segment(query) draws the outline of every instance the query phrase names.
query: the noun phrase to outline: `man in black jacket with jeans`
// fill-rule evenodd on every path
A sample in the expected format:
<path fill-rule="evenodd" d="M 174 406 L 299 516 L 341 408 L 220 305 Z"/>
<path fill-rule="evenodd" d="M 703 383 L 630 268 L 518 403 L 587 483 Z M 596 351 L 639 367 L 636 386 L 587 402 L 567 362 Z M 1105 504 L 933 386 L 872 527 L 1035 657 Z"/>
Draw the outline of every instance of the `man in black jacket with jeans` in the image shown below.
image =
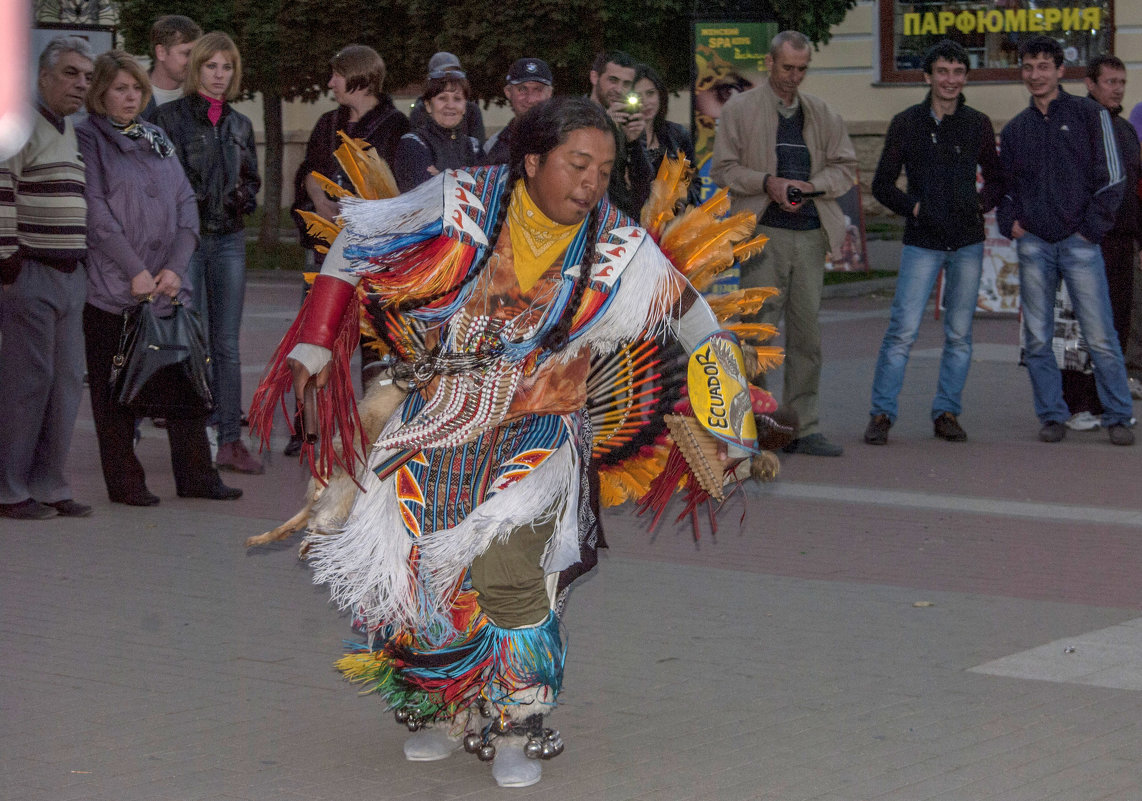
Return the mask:
<path fill-rule="evenodd" d="M 995 206 L 1003 192 L 993 126 L 987 116 L 965 105 L 962 92 L 970 65 L 967 52 L 958 44 L 945 39 L 926 52 L 923 69 L 930 91 L 924 101 L 893 117 L 872 185 L 876 200 L 906 219 L 903 249 L 889 326 L 879 352 L 872 391 L 871 417 L 863 439 L 870 444 L 887 445 L 888 431 L 897 416 L 897 402 L 909 356 L 934 285 L 942 269 L 945 276 L 945 338 L 936 393 L 931 410 L 935 436 L 948 441 L 963 441 L 968 437 L 956 419 L 961 414 L 961 397 L 971 360 L 971 331 L 981 273 L 984 235 L 983 214 Z M 985 185 L 981 193 L 976 190 L 977 165 L 981 166 Z M 903 167 L 907 176 L 907 189 L 902 191 L 895 185 Z"/>

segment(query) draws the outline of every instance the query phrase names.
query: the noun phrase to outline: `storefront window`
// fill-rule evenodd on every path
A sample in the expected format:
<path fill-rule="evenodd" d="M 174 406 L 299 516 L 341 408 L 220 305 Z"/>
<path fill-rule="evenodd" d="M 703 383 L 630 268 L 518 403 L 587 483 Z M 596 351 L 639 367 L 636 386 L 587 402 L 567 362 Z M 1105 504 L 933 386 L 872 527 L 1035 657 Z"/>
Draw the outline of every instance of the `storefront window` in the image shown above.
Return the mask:
<path fill-rule="evenodd" d="M 1017 49 L 1022 39 L 1041 34 L 1056 38 L 1064 48 L 1068 78 L 1082 78 L 1088 60 L 1093 56 L 1110 51 L 1113 40 L 1113 0 L 924 0 L 909 2 L 898 0 L 880 0 L 881 80 L 887 82 L 921 82 L 922 57 L 927 48 L 944 38 L 952 39 L 965 47 L 970 54 L 973 80 L 1019 80 Z"/>

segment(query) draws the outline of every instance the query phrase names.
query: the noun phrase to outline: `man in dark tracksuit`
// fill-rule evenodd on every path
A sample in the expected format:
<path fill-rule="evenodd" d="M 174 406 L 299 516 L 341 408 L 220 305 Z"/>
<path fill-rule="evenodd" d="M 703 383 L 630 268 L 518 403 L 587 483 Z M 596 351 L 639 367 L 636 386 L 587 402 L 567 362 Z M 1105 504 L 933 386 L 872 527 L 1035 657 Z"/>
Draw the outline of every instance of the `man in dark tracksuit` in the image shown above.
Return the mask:
<path fill-rule="evenodd" d="M 1126 190 L 1115 217 L 1114 224 L 1101 243 L 1101 249 L 1104 259 L 1114 328 L 1130 369 L 1128 348 L 1134 287 L 1138 270 L 1138 245 L 1142 240 L 1142 216 L 1138 195 L 1132 189 L 1137 186 L 1142 169 L 1138 134 L 1132 125 L 1121 116 L 1127 73 L 1123 61 L 1114 55 L 1104 54 L 1092 58 L 1088 65 L 1086 83 L 1090 97 L 1108 110 L 1126 177 Z M 1090 427 L 1097 427 L 1097 421 L 1093 416 L 1102 412 L 1093 376 L 1086 372 L 1063 370 L 1064 397 L 1073 416 L 1067 427 L 1073 428 L 1076 417 L 1088 420 Z"/>
<path fill-rule="evenodd" d="M 1064 281 L 1091 356 L 1098 393 L 1104 409 L 1102 420 L 1114 445 L 1133 445 L 1132 410 L 1123 355 L 1113 328 L 1104 264 L 1099 244 L 1111 228 L 1125 189 L 1125 177 L 1108 112 L 1093 100 L 1069 95 L 1058 85 L 1064 74 L 1062 45 L 1049 37 L 1037 36 L 1020 43 L 1021 76 L 1031 95 L 1030 105 L 1007 124 L 1001 135 L 1000 153 L 1007 190 L 997 212 L 1001 233 L 1015 240 L 1020 263 L 1020 291 L 1026 362 L 1033 390 L 1035 411 L 1042 425 L 1038 438 L 1047 443 L 1064 439 L 1069 412 L 1063 398 L 1061 376 L 1052 348 L 1054 299 L 1060 278 Z"/>
<path fill-rule="evenodd" d="M 897 404 L 911 348 L 917 337 L 927 302 L 942 269 L 945 277 L 945 342 L 941 359 L 937 390 L 931 410 L 935 436 L 952 442 L 968 438 L 956 419 L 961 412 L 961 397 L 971 360 L 971 332 L 982 268 L 984 232 L 983 214 L 994 207 L 1004 192 L 992 124 L 987 116 L 967 106 L 962 92 L 970 65 L 967 51 L 957 43 L 943 39 L 924 55 L 924 73 L 931 90 L 925 100 L 893 117 L 872 185 L 874 196 L 888 208 L 906 218 L 904 244 L 889 325 L 881 346 L 874 375 L 870 420 L 863 439 L 869 444 L 886 445 L 888 430 L 897 417 Z M 902 191 L 895 184 L 903 167 L 907 177 L 907 189 Z M 977 165 L 982 168 L 984 191 L 976 190 Z"/>

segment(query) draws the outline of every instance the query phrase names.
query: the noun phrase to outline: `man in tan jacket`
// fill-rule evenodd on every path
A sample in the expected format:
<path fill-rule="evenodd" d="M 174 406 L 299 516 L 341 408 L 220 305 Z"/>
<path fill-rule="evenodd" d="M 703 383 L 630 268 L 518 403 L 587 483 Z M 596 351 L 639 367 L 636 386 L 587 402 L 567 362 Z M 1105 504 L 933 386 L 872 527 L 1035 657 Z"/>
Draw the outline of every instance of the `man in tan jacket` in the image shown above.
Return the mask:
<path fill-rule="evenodd" d="M 798 92 L 811 60 L 811 42 L 801 33 L 786 30 L 775 37 L 765 60 L 769 78 L 765 83 L 730 99 L 722 110 L 715 142 L 711 175 L 716 183 L 729 189 L 735 213 L 746 209 L 759 215 L 758 232 L 770 237 L 763 253 L 742 265 L 741 287 L 776 286 L 782 293 L 765 304 L 757 316 L 757 322 L 777 324 L 785 317 L 785 362 L 782 404 L 796 412 L 800 425 L 797 438 L 785 448 L 786 452 L 839 457 L 844 450 L 820 433 L 818 402 L 821 361 L 821 339 L 818 321 L 826 253 L 838 253 L 844 236 L 844 216 L 836 200 L 855 184 L 856 156 L 842 119 L 818 98 Z"/>

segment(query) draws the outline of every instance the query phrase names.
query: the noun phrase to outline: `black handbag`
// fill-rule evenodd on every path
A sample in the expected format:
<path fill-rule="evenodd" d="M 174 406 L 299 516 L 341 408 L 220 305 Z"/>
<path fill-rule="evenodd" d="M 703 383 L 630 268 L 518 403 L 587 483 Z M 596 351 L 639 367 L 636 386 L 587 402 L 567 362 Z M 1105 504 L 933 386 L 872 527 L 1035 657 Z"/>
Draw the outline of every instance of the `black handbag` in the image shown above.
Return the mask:
<path fill-rule="evenodd" d="M 110 382 L 113 401 L 132 410 L 137 417 L 162 417 L 174 419 L 187 419 L 205 416 L 214 408 L 207 375 L 210 361 L 200 320 L 196 313 L 177 301 L 173 301 L 171 315 L 158 317 L 149 299 L 124 313 L 124 321 L 118 353 L 113 358 Z"/>

